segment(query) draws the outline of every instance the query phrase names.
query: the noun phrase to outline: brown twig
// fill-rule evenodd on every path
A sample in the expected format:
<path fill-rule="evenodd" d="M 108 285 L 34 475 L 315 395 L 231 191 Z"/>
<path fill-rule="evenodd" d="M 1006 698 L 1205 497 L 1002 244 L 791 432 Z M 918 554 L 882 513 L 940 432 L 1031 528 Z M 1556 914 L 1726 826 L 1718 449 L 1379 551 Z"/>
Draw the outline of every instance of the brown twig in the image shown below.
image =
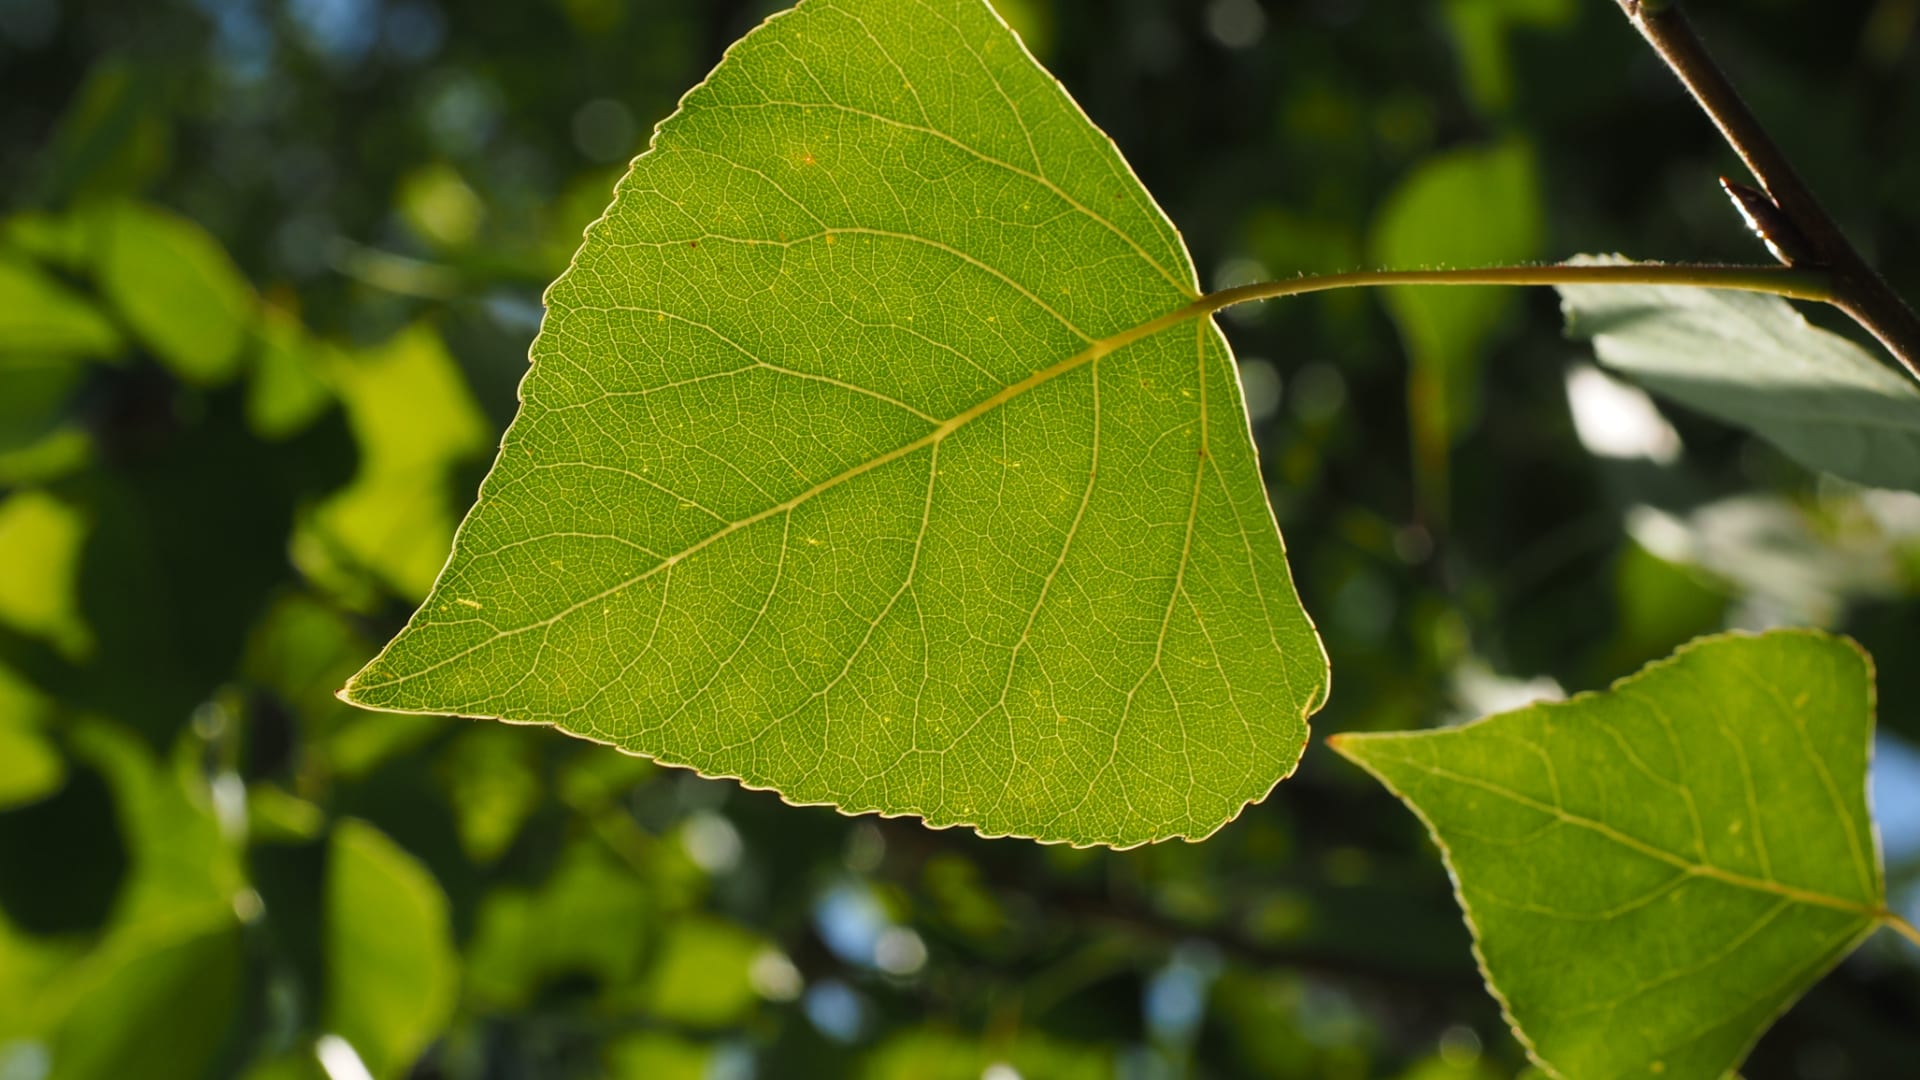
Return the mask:
<path fill-rule="evenodd" d="M 1877 338 L 1916 378 L 1920 378 L 1920 318 L 1853 247 L 1715 63 L 1674 0 L 1617 0 L 1632 23 L 1673 71 L 1759 183 L 1765 194 L 1812 248 L 1804 259 L 1794 259 L 1789 265 L 1821 265 L 1831 271 L 1835 296 L 1829 301 Z"/>

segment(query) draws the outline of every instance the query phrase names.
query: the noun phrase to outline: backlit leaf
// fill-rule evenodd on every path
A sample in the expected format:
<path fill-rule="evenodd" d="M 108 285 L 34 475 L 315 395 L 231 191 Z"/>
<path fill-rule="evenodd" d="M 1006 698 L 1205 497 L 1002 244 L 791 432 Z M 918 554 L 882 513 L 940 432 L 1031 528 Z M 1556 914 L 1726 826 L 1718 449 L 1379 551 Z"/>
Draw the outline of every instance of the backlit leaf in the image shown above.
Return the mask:
<path fill-rule="evenodd" d="M 67 765 L 49 730 L 55 703 L 5 665 L 0 665 L 0 812 L 53 795 L 67 779 Z M 0 969 L 6 969 L 6 930 L 0 927 Z M 0 977 L 0 1013 L 6 1013 L 6 980 Z M 6 1038 L 6 1024 L 0 1024 L 0 1038 Z"/>
<path fill-rule="evenodd" d="M 96 270 L 101 288 L 142 341 L 181 378 L 193 383 L 218 384 L 237 374 L 243 357 L 242 351 L 258 305 L 251 287 L 219 243 L 196 223 L 151 205 L 128 203 L 103 208 L 93 225 L 100 245 Z"/>
<path fill-rule="evenodd" d="M 0 573 L 0 624 L 45 639 L 69 655 L 81 655 L 92 639 L 81 613 L 76 590 L 82 544 L 88 528 L 78 511 L 52 496 L 29 489 L 0 499 L 0 567 L 33 567 L 33 573 Z"/>
<path fill-rule="evenodd" d="M 171 920 L 189 920 L 217 913 L 231 920 L 238 895 L 247 887 L 246 874 L 233 838 L 224 833 L 214 810 L 212 795 L 191 741 L 183 740 L 169 757 L 156 756 L 134 731 L 113 723 L 91 720 L 72 732 L 69 740 L 76 757 L 100 771 L 111 784 L 121 833 L 127 843 L 130 877 L 114 898 L 113 915 L 117 927 L 129 933 Z"/>
<path fill-rule="evenodd" d="M 484 865 L 497 859 L 513 841 L 523 823 L 542 801 L 543 789 L 538 769 L 538 748 L 524 730 L 492 725 L 467 728 L 452 740 L 446 751 L 442 777 L 454 815 L 463 849 L 473 862 Z"/>
<path fill-rule="evenodd" d="M 546 983 L 590 976 L 604 992 L 617 993 L 630 989 L 639 976 L 648 931 L 655 923 L 651 896 L 641 877 L 596 842 L 582 839 L 562 850 L 548 879 L 535 891 L 505 888 L 491 891 L 479 909 L 475 934 L 469 946 L 465 990 L 471 998 L 489 1007 L 524 1008 Z"/>
<path fill-rule="evenodd" d="M 52 1043 L 50 1080 L 112 1080 L 132 1076 L 169 1080 L 192 1080 L 209 1074 L 239 1012 L 242 977 L 241 938 L 231 915 L 216 912 L 146 923 L 118 936 L 70 970 L 39 1007 L 57 1009 L 65 1019 Z"/>
<path fill-rule="evenodd" d="M 321 373 L 330 348 L 310 338 L 292 316 L 275 308 L 263 311 L 259 331 L 259 353 L 248 384 L 247 415 L 250 429 L 265 440 L 287 439 L 303 430 L 325 410 L 333 396 Z"/>
<path fill-rule="evenodd" d="M 120 347 L 120 335 L 111 322 L 90 303 L 27 261 L 0 253 L 0 354 L 6 354 L 8 369 L 19 366 L 19 355 L 99 357 L 109 355 Z"/>
<path fill-rule="evenodd" d="M 410 599 L 423 597 L 444 560 L 455 522 L 447 473 L 460 462 L 477 457 L 488 443 L 488 426 L 452 357 L 432 327 L 422 324 L 407 329 L 380 346 L 338 358 L 328 369 L 361 450 L 360 468 L 352 484 L 321 505 L 313 519 L 320 555 L 297 559 L 309 573 L 327 581 L 338 575 L 334 560 L 370 572 L 393 591 Z"/>
<path fill-rule="evenodd" d="M 50 1080 L 124 1077 L 189 1078 L 208 1075 L 237 1018 L 242 987 L 241 928 L 236 916 L 247 887 L 237 850 L 222 833 L 192 743 L 183 741 L 173 760 L 157 757 L 135 733 L 107 721 L 68 721 L 66 742 L 77 763 L 98 770 L 110 787 L 129 864 L 126 879 L 116 891 L 106 932 L 83 949 L 58 949 L 50 939 L 28 939 L 0 930 L 0 1013 L 8 1013 L 0 1032 L 30 1033 L 43 1043 L 51 1065 Z M 26 992 L 32 998 L 9 1010 L 9 998 Z"/>
<path fill-rule="evenodd" d="M 66 777 L 65 764 L 52 740 L 30 718 L 14 710 L 11 699 L 17 686 L 10 672 L 0 668 L 0 811 L 33 802 L 57 790 Z"/>
<path fill-rule="evenodd" d="M 673 1022 L 694 1027 L 722 1027 L 737 1023 L 759 999 L 749 975 L 754 959 L 767 948 L 767 943 L 754 933 L 733 924 L 705 918 L 685 918 L 673 923 L 665 938 L 647 980 L 644 996 L 649 1013 Z"/>
<path fill-rule="evenodd" d="M 1058 1080 L 1105 1080 L 1116 1075 L 1116 1054 L 1103 1047 L 1068 1043 L 1038 1034 L 1022 1033 L 1012 1038 L 1001 1036 L 977 1040 L 934 1028 L 907 1029 L 873 1049 L 862 1061 L 860 1080 L 972 1080 L 979 1077 L 1017 1076 L 1054 1078 Z"/>
<path fill-rule="evenodd" d="M 1494 265 L 1524 261 L 1538 255 L 1545 229 L 1540 188 L 1533 152 L 1525 142 L 1513 140 L 1483 148 L 1464 148 L 1437 155 L 1420 164 L 1389 197 L 1374 223 L 1371 249 L 1377 265 L 1393 267 Z M 1410 358 L 1409 403 L 1419 478 L 1437 502 L 1444 495 L 1450 446 L 1477 420 L 1481 370 L 1487 349 L 1520 302 L 1515 290 L 1483 287 L 1438 289 L 1405 287 L 1387 291 L 1386 304 L 1398 327 Z"/>
<path fill-rule="evenodd" d="M 372 826 L 349 819 L 336 827 L 332 838 L 326 897 L 326 974 L 325 1029 L 347 1041 L 375 1078 L 402 1076 L 452 1016 L 459 976 L 445 895 L 427 868 Z"/>
<path fill-rule="evenodd" d="M 1515 95 L 1515 55 L 1531 42 L 1528 38 L 1543 31 L 1564 31 L 1578 14 L 1575 0 L 1446 0 L 1441 10 L 1457 53 L 1465 86 L 1477 106 L 1486 111 L 1500 115 L 1512 106 Z"/>
<path fill-rule="evenodd" d="M 663 1032 L 643 1032 L 610 1042 L 603 1052 L 606 1076 L 613 1080 L 705 1080 L 719 1070 L 713 1068 L 713 1051 L 707 1046 Z"/>
<path fill-rule="evenodd" d="M 1770 1021 L 1881 922 L 1885 912 L 1880 855 L 1864 795 L 1875 695 L 1869 660 L 1852 642 L 1808 630 L 1702 639 L 1601 693 L 1527 707 L 1450 730 L 1338 737 L 1334 748 L 1372 772 L 1425 820 L 1447 861 L 1489 985 L 1541 1065 L 1564 1077 L 1718 1078 L 1735 1067 Z"/>
<path fill-rule="evenodd" d="M 1296 598 L 1260 480 L 1230 353 L 1216 328 L 1190 308 L 1196 277 L 1179 237 L 1109 143 L 981 0 L 808 0 L 747 36 L 660 130 L 553 289 L 516 420 L 436 587 L 407 628 L 345 691 L 354 703 L 395 711 L 459 713 L 538 723 L 812 802 L 1053 840 L 1118 845 L 1209 834 L 1292 770 L 1327 682 L 1320 644 Z"/>

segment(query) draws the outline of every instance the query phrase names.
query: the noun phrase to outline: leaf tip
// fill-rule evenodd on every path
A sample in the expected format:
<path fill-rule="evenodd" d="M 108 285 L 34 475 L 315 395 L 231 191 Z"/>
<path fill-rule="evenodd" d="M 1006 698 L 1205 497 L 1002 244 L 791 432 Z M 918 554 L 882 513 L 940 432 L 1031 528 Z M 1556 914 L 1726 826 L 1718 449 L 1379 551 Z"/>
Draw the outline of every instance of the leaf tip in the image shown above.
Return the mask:
<path fill-rule="evenodd" d="M 360 708 L 372 709 L 380 707 L 366 696 L 368 678 L 378 660 L 359 669 L 341 686 L 332 695 L 343 703 Z"/>
<path fill-rule="evenodd" d="M 1359 764 L 1361 755 L 1357 745 L 1365 741 L 1365 736 L 1358 733 L 1344 732 L 1327 736 L 1324 741 L 1329 748 L 1347 760 Z"/>

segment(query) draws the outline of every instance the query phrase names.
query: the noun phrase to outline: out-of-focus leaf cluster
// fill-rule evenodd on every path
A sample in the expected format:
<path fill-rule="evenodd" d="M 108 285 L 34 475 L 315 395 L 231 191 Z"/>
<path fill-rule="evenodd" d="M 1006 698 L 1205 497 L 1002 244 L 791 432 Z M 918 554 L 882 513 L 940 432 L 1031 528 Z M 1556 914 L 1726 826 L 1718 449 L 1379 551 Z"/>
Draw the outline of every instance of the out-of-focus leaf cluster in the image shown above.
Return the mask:
<path fill-rule="evenodd" d="M 1312 749 L 1294 781 L 1206 844 L 1109 853 L 1007 843 L 794 807 L 542 731 L 358 713 L 331 696 L 423 594 L 507 418 L 540 301 L 652 122 L 764 11 L 748 2 L 157 1 L 11 0 L 0 10 L 0 706 L 0 1076 L 473 1076 L 1514 1076 L 1523 1061 L 1477 982 L 1442 870 L 1413 826 L 1357 772 Z M 1237 312 L 1227 319 L 1294 574 L 1339 671 L 1321 730 L 1418 729 L 1622 675 L 1701 631 L 1800 621 L 1846 630 L 1885 659 L 1920 641 L 1920 497 L 1821 477 L 1740 431 L 1582 374 L 1586 346 L 1562 341 L 1552 296 L 1468 292 L 1453 298 L 1340 294 Z M 1405 6 L 1358 0 L 1023 0 L 1001 6 L 1182 225 L 1208 285 L 1383 262 L 1450 263 L 1619 250 L 1644 258 L 1758 258 L 1711 179 L 1731 166 L 1610 5 L 1508 0 Z M 1701 20 L 1781 139 L 1909 296 L 1920 282 L 1920 147 L 1920 49 L 1901 0 L 1825 6 L 1701 3 Z M 1870 946 L 1788 1015 L 1752 1059 L 1752 1077 L 1891 1075 L 1920 1051 L 1905 1020 L 1920 1004 L 1911 956 Z M 1883 662 L 1878 794 L 1893 901 L 1916 902 L 1920 667 Z"/>

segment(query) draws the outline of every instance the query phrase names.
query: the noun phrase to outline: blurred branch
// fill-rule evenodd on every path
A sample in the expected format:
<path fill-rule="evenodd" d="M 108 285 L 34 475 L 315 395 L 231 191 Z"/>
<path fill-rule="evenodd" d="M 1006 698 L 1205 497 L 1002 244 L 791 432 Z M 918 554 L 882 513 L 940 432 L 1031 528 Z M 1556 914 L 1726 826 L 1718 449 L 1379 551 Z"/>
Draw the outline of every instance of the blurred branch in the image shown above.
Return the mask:
<path fill-rule="evenodd" d="M 540 264 L 531 254 L 465 255 L 432 261 L 363 244 L 344 237 L 336 237 L 327 244 L 327 263 L 336 272 L 381 291 L 433 301 L 462 299 L 494 286 L 541 288 L 551 280 L 552 269 Z"/>
<path fill-rule="evenodd" d="M 1438 970 L 1313 943 L 1258 942 L 1225 927 L 1192 925 L 1100 898 L 1082 895 L 1058 895 L 1048 898 L 1051 910 L 1071 915 L 1070 924 L 1081 929 L 1098 928 L 1119 931 L 1167 945 L 1196 940 L 1208 942 L 1233 961 L 1254 968 L 1284 968 L 1340 982 L 1363 983 L 1390 996 L 1423 995 L 1442 989 L 1474 993 L 1482 985 L 1467 967 Z"/>
<path fill-rule="evenodd" d="M 1203 941 L 1215 946 L 1225 957 L 1245 967 L 1285 969 L 1375 991 L 1384 997 L 1417 1000 L 1446 990 L 1477 994 L 1481 985 L 1477 973 L 1465 963 L 1432 966 L 1416 948 L 1376 947 L 1394 932 L 1417 937 L 1425 930 L 1419 918 L 1393 919 L 1394 929 L 1345 949 L 1326 937 L 1265 941 L 1236 927 L 1229 916 L 1207 924 L 1176 918 L 1105 890 L 1074 888 L 1022 869 L 980 859 L 976 864 L 988 889 L 998 897 L 1021 896 L 1029 899 L 1051 929 L 1068 936 L 1090 937 L 1090 974 L 1142 965 L 1145 957 L 1122 944 L 1103 939 L 1111 935 L 1165 949 L 1184 942 Z M 933 832 L 889 822 L 885 825 L 886 877 L 911 891 L 933 855 L 954 849 Z M 1299 889 L 1314 893 L 1317 907 L 1333 903 L 1320 881 L 1300 882 Z M 1038 1013 L 1057 990 L 1043 987 L 1039 996 L 1029 995 L 1024 1007 Z M 1444 917 L 1448 926 L 1459 926 L 1451 913 Z"/>
<path fill-rule="evenodd" d="M 458 274 L 445 266 L 363 245 L 344 238 L 336 238 L 330 247 L 329 260 L 335 271 L 383 291 L 430 300 L 447 300 L 461 295 L 466 289 Z"/>
<path fill-rule="evenodd" d="M 1674 0 L 1617 0 L 1630 21 L 1673 71 L 1764 190 L 1764 194 L 1809 247 L 1805 254 L 1775 248 L 1775 255 L 1792 266 L 1821 266 L 1831 271 L 1834 296 L 1827 300 L 1875 336 L 1916 378 L 1920 378 L 1920 319 L 1853 247 L 1716 64 Z M 1753 222 L 1749 206 L 1741 210 Z"/>
<path fill-rule="evenodd" d="M 1920 929 L 1916 929 L 1914 925 L 1898 915 L 1889 912 L 1882 914 L 1882 923 L 1916 946 L 1920 946 Z"/>

